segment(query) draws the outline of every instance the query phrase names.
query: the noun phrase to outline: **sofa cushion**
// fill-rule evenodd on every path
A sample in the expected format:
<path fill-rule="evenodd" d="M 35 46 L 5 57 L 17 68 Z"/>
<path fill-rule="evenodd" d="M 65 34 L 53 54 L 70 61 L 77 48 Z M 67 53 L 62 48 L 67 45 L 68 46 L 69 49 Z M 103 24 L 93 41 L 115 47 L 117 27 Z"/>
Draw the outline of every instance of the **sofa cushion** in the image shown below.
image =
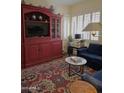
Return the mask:
<path fill-rule="evenodd" d="M 100 44 L 93 44 L 91 43 L 88 48 L 83 49 L 85 48 L 77 49 L 77 56 L 83 57 L 87 60 L 87 64 L 86 65 L 96 70 L 97 70 L 97 71 L 102 69 L 102 45 Z"/>
<path fill-rule="evenodd" d="M 94 54 L 98 55 L 102 55 L 102 45 L 96 44 L 90 44 L 88 50 L 88 52 Z"/>
<path fill-rule="evenodd" d="M 89 53 L 82 53 L 84 52 L 80 53 L 81 56 L 84 57 L 82 56 L 87 57 L 93 59 L 102 60 L 102 57 L 100 56 Z"/>

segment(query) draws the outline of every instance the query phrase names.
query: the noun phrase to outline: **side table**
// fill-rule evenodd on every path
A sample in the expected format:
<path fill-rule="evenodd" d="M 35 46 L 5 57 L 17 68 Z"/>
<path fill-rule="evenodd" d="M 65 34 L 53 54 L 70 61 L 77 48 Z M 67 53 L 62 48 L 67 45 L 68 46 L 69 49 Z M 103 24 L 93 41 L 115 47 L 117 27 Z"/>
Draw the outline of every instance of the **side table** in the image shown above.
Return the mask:
<path fill-rule="evenodd" d="M 75 74 L 79 75 L 83 74 L 84 68 L 83 67 L 87 62 L 87 60 L 81 57 L 73 56 L 65 58 L 65 60 L 69 65 L 69 76 L 71 76 L 71 72 L 73 72 Z M 76 66 L 80 66 L 80 74 L 79 72 L 75 72 L 75 71 L 71 69 L 71 65 Z"/>

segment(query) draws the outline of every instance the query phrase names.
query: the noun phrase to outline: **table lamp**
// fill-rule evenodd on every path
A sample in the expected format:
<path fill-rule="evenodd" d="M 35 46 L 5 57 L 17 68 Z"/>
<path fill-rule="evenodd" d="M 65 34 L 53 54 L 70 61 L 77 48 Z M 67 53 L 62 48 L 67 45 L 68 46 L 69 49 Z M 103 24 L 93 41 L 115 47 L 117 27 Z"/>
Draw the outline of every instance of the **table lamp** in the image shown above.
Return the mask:
<path fill-rule="evenodd" d="M 98 22 L 92 22 L 94 23 L 90 23 L 81 31 L 101 31 L 102 29 L 102 24 Z M 94 32 L 92 32 L 92 35 L 95 36 L 97 34 Z"/>

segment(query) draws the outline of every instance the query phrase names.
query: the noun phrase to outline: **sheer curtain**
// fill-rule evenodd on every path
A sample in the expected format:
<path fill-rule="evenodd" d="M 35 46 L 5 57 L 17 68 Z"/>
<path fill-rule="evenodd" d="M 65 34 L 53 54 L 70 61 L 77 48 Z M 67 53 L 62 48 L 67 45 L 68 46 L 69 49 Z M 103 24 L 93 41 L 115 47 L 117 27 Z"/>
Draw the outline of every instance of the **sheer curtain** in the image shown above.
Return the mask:
<path fill-rule="evenodd" d="M 70 17 L 69 16 L 65 16 L 63 20 L 64 21 L 63 24 L 64 22 L 63 31 L 63 35 L 64 39 L 67 39 L 69 35 L 70 31 L 70 19 L 69 21 Z"/>
<path fill-rule="evenodd" d="M 84 25 L 83 24 L 83 15 L 79 15 L 81 16 L 78 16 L 77 25 L 77 30 L 76 34 L 82 34 L 82 30 Z"/>
<path fill-rule="evenodd" d="M 93 12 L 92 15 L 92 22 L 100 22 L 100 12 Z M 91 32 L 91 40 L 99 40 L 99 36 L 98 38 L 100 32 L 98 31 L 95 31 Z M 94 35 L 93 37 L 92 33 L 96 33 L 95 37 Z"/>
<path fill-rule="evenodd" d="M 77 28 L 77 16 L 73 16 L 75 17 L 72 17 L 72 27 L 71 25 L 72 29 L 71 27 L 72 32 L 71 33 L 73 39 L 75 34 L 76 34 Z"/>
<path fill-rule="evenodd" d="M 84 17 L 84 23 L 83 30 L 91 21 L 91 14 L 89 13 L 90 14 L 85 14 Z M 90 38 L 90 32 L 85 31 L 87 32 L 83 31 L 82 34 L 83 35 L 82 39 L 87 40 L 91 39 Z"/>

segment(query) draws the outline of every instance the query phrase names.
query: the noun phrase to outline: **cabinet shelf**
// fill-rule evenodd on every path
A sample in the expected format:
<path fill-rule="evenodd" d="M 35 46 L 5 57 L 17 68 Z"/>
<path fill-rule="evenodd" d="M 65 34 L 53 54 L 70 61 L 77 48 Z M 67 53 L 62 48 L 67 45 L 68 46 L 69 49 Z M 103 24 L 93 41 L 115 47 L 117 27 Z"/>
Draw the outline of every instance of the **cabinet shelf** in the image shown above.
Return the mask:
<path fill-rule="evenodd" d="M 51 23 L 49 22 L 43 21 L 39 21 L 31 20 L 26 20 L 26 23 Z"/>

